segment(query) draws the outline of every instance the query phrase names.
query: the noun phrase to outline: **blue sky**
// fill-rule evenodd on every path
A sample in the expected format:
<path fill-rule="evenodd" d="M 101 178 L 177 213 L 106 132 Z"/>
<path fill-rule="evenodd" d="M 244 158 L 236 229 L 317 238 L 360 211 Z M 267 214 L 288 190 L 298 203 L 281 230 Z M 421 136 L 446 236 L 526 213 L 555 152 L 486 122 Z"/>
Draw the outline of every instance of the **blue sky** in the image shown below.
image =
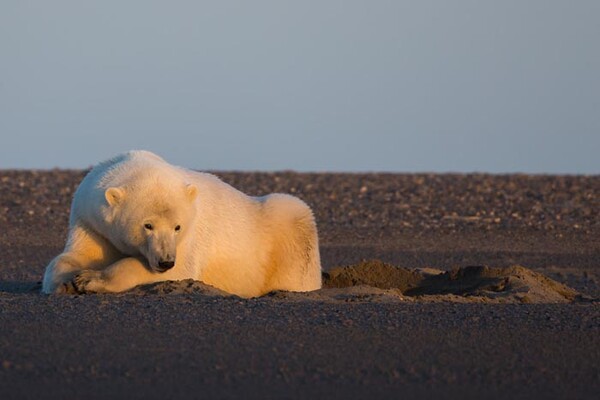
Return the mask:
<path fill-rule="evenodd" d="M 2 0 L 0 8 L 0 168 L 83 168 L 125 150 L 141 148 L 155 151 L 173 163 L 197 169 L 333 171 L 464 172 L 600 173 L 600 23 L 600 2 L 539 0 L 467 1 L 328 1 L 127 1 Z"/>

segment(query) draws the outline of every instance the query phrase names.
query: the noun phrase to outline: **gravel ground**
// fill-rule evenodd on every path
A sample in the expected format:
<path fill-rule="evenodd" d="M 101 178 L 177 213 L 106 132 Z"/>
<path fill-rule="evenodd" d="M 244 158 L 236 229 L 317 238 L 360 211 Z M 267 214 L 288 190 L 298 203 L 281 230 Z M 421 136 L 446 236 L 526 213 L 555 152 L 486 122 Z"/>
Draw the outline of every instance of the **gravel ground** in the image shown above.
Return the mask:
<path fill-rule="evenodd" d="M 600 390 L 600 309 L 598 303 L 518 305 L 468 304 L 411 304 L 297 302 L 279 296 L 248 300 L 193 295 L 116 295 L 44 296 L 36 291 L 45 265 L 64 245 L 71 197 L 84 171 L 0 171 L 0 386 L 3 398 L 52 398 L 65 396 L 155 398 L 186 398 L 204 396 L 216 398 L 394 397 L 531 398 L 594 398 Z M 404 267 L 432 267 L 442 269 L 471 265 L 507 266 L 519 263 L 567 284 L 590 297 L 600 297 L 600 176 L 457 175 L 248 173 L 216 173 L 246 193 L 259 195 L 275 191 L 296 194 L 313 207 L 319 227 L 324 269 L 375 258 Z"/>
<path fill-rule="evenodd" d="M 292 193 L 313 206 L 323 240 L 329 242 L 345 232 L 351 237 L 364 232 L 383 238 L 388 235 L 405 234 L 421 236 L 429 234 L 459 234 L 463 232 L 502 232 L 508 230 L 543 232 L 557 238 L 572 234 L 596 236 L 594 243 L 598 244 L 597 234 L 600 230 L 598 214 L 600 207 L 600 176 L 486 175 L 428 174 L 351 174 L 261 173 L 215 172 L 222 179 L 250 195 L 261 195 L 274 192 Z M 55 225 L 64 229 L 72 196 L 85 171 L 0 171 L 0 221 L 12 223 L 33 222 L 37 227 Z"/>

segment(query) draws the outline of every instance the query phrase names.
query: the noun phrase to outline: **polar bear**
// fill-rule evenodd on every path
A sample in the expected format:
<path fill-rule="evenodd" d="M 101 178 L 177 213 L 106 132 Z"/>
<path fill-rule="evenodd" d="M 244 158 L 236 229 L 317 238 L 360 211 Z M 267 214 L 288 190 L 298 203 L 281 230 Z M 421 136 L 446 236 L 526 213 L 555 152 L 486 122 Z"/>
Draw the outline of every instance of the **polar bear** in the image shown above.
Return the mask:
<path fill-rule="evenodd" d="M 42 288 L 45 293 L 61 293 L 72 285 L 80 292 L 121 292 L 138 285 L 168 280 L 196 279 L 230 293 L 246 298 L 259 296 L 274 290 L 311 291 L 321 288 L 321 271 L 317 229 L 311 209 L 298 198 L 283 194 L 273 194 L 261 197 L 248 196 L 210 174 L 198 172 L 171 165 L 158 156 L 148 151 L 131 151 L 99 164 L 88 173 L 76 191 L 72 204 L 66 248 L 46 268 Z"/>

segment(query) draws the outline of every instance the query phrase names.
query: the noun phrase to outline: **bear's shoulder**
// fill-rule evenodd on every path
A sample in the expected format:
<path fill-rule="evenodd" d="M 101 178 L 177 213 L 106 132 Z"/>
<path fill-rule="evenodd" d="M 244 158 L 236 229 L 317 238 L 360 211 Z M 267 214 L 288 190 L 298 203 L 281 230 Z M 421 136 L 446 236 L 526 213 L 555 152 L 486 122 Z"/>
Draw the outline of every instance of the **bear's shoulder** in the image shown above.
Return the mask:
<path fill-rule="evenodd" d="M 151 152 L 146 150 L 130 150 L 124 154 L 125 157 L 132 160 L 151 160 L 164 162 L 164 159 L 154 153 Z"/>
<path fill-rule="evenodd" d="M 151 152 L 143 150 L 132 150 L 109 159 L 96 165 L 90 173 L 90 178 L 94 177 L 101 182 L 101 186 L 122 184 L 125 181 L 136 178 L 141 173 L 157 170 L 157 169 L 162 171 L 167 170 L 172 167 L 157 155 Z"/>
<path fill-rule="evenodd" d="M 120 154 L 98 164 L 93 169 L 101 172 L 110 170 L 121 165 L 126 164 L 126 165 L 131 164 L 151 162 L 155 162 L 166 163 L 161 157 L 149 151 L 143 150 L 132 150 Z"/>

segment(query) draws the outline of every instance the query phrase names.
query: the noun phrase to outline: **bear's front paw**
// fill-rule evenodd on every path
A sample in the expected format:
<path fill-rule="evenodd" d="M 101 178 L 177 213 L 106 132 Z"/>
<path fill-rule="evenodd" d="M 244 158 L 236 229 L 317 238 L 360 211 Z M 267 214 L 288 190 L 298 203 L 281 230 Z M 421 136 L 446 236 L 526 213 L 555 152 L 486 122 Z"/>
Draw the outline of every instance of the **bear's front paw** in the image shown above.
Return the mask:
<path fill-rule="evenodd" d="M 72 280 L 61 284 L 57 286 L 54 292 L 54 293 L 61 294 L 78 294 L 80 293 Z"/>
<path fill-rule="evenodd" d="M 83 293 L 98 292 L 102 291 L 103 286 L 103 282 L 101 276 L 101 272 L 92 270 L 85 270 L 74 276 L 71 282 L 74 288 L 77 293 Z"/>

